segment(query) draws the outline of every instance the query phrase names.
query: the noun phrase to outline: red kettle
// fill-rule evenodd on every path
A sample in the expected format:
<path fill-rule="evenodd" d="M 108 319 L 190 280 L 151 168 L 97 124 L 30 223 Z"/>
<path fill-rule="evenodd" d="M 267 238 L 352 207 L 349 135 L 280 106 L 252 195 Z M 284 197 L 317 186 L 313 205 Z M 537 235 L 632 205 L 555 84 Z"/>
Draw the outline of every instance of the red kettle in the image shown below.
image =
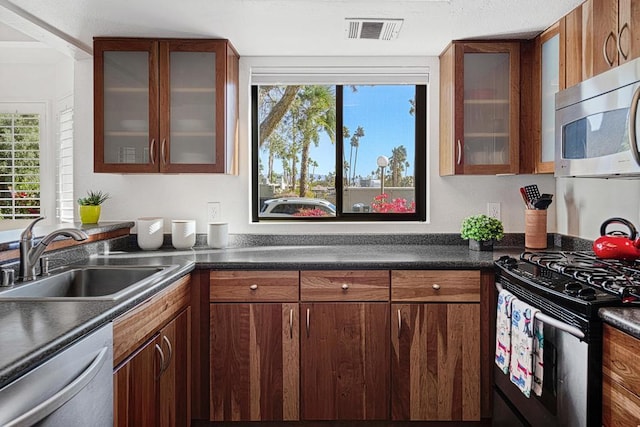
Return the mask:
<path fill-rule="evenodd" d="M 636 239 L 638 234 L 634 225 L 629 221 L 623 218 L 614 217 L 607 220 L 601 225 L 600 232 L 601 236 L 594 241 L 593 245 L 593 249 L 597 258 L 624 260 L 634 260 L 640 258 L 640 239 Z M 619 231 L 615 231 L 609 234 L 606 231 L 608 225 L 614 223 L 625 225 L 629 230 L 629 235 Z"/>

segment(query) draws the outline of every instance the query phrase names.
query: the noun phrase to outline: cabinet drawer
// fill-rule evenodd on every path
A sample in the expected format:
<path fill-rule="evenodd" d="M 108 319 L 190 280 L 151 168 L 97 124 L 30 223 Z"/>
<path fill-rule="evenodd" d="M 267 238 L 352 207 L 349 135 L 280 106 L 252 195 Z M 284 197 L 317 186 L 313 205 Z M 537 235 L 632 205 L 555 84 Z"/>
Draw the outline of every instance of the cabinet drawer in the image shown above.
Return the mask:
<path fill-rule="evenodd" d="M 389 271 L 300 271 L 300 282 L 301 300 L 306 301 L 389 301 Z"/>
<path fill-rule="evenodd" d="M 603 332 L 603 373 L 608 376 L 614 381 L 620 384 L 637 396 L 640 396 L 640 367 L 638 367 L 637 359 L 640 352 L 640 340 L 633 337 L 615 328 L 605 324 Z"/>
<path fill-rule="evenodd" d="M 277 301 L 282 302 L 298 300 L 299 280 L 299 273 L 295 271 L 210 271 L 210 302 L 243 302 L 266 301 Z"/>
<path fill-rule="evenodd" d="M 391 272 L 391 296 L 393 301 L 430 302 L 480 302 L 480 270 L 464 270 L 460 271 L 452 270 L 400 270 Z"/>

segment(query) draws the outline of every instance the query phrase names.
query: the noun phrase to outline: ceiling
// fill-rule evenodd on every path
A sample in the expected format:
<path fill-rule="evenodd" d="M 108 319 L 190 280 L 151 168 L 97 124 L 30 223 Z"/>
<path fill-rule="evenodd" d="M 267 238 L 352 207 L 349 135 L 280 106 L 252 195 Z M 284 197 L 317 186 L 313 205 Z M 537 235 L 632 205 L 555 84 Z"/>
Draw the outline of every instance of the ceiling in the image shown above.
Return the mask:
<path fill-rule="evenodd" d="M 516 37 L 529 38 L 552 24 L 579 4 L 581 0 L 361 0 L 113 0 L 106 1 L 74 0 L 58 1 L 44 0 L 0 0 L 0 22 L 8 10 L 24 19 L 8 23 L 21 31 L 25 22 L 35 24 L 65 41 L 89 50 L 94 36 L 174 37 L 179 38 L 228 38 L 241 56 L 423 56 L 439 55 L 450 40 L 470 38 L 503 38 Z M 392 40 L 350 40 L 345 37 L 345 18 L 404 19 L 397 39 Z M 43 38 L 27 29 L 26 33 L 37 39 Z M 0 40 L 8 33 L 0 28 Z"/>

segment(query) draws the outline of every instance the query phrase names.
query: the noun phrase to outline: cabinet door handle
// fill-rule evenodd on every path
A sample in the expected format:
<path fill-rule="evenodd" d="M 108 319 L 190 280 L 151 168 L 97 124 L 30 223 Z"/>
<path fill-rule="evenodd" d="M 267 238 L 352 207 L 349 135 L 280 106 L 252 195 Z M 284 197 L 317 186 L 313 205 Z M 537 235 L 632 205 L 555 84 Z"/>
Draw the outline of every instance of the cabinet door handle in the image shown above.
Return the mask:
<path fill-rule="evenodd" d="M 156 378 L 159 378 L 161 375 L 163 371 L 165 363 L 165 357 L 161 347 L 157 344 L 155 344 L 155 347 L 160 357 L 160 369 Z"/>
<path fill-rule="evenodd" d="M 306 332 L 308 338 L 310 334 L 310 310 L 311 309 L 307 308 L 306 313 Z"/>
<path fill-rule="evenodd" d="M 401 334 L 401 327 L 402 323 L 401 314 L 401 310 L 399 309 L 397 310 L 398 324 L 398 338 L 400 338 Z"/>
<path fill-rule="evenodd" d="M 349 285 L 347 283 L 343 283 L 345 284 L 342 284 L 341 289 L 345 291 L 349 289 Z"/>
<path fill-rule="evenodd" d="M 254 291 L 258 289 L 258 285 L 257 284 L 253 284 L 249 286 L 250 290 Z"/>
<path fill-rule="evenodd" d="M 459 138 L 457 141 L 457 152 L 458 150 L 457 157 L 457 164 L 459 165 L 461 164 L 462 156 L 462 152 L 461 141 Z"/>
<path fill-rule="evenodd" d="M 293 339 L 293 309 L 290 309 L 289 318 L 289 322 L 290 338 Z"/>
<path fill-rule="evenodd" d="M 612 37 L 613 38 L 615 42 L 615 34 L 612 32 L 610 32 L 605 40 L 603 44 L 603 55 L 605 60 L 610 67 L 614 65 L 614 61 L 608 57 L 607 51 L 608 43 L 609 45 L 609 41 Z"/>
<path fill-rule="evenodd" d="M 154 137 L 151 141 L 149 153 L 149 160 L 152 165 L 156 165 L 155 164 L 156 151 L 155 153 L 156 146 L 156 142 Z"/>
<path fill-rule="evenodd" d="M 621 42 L 622 44 L 622 35 L 625 30 L 629 31 L 629 28 L 628 23 L 625 23 L 620 30 L 618 34 L 617 46 L 619 54 L 620 54 L 625 61 L 628 57 L 628 53 L 626 54 L 623 52 Z"/>
<path fill-rule="evenodd" d="M 161 157 L 163 164 L 164 165 L 165 165 L 169 162 L 167 162 L 166 154 L 166 139 L 164 139 L 162 140 L 161 149 Z"/>
<path fill-rule="evenodd" d="M 166 335 L 163 335 L 163 340 L 166 344 L 168 349 L 168 356 L 166 361 L 166 365 L 163 370 L 164 372 L 168 368 L 171 362 L 173 354 L 172 346 L 170 341 Z"/>
<path fill-rule="evenodd" d="M 434 284 L 433 283 L 432 288 L 437 291 L 438 290 L 440 290 L 440 285 L 438 284 Z"/>

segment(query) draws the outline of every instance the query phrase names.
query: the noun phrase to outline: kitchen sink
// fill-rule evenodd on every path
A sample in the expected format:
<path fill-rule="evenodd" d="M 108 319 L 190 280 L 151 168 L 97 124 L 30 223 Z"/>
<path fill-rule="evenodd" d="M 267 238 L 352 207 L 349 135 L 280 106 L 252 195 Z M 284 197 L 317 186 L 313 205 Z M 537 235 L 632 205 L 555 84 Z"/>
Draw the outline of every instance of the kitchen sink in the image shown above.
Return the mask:
<path fill-rule="evenodd" d="M 156 280 L 168 266 L 85 266 L 76 267 L 29 282 L 23 283 L 18 283 L 13 287 L 0 291 L 0 300 L 28 299 L 33 300 L 52 300 L 56 299 L 63 300 L 93 300 L 97 299 L 116 300 L 146 286 Z"/>

